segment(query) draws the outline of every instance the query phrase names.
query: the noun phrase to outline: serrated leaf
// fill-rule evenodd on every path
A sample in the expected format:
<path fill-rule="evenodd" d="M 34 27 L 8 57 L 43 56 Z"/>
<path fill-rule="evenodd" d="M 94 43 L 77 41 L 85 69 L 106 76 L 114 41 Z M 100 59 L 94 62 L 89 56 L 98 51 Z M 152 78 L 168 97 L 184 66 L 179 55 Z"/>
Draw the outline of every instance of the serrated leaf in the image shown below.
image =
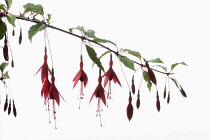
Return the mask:
<path fill-rule="evenodd" d="M 151 81 L 147 72 L 145 70 L 143 73 L 143 77 L 146 82 L 147 82 L 147 86 L 149 90 L 150 91 L 151 91 L 152 85 Z"/>
<path fill-rule="evenodd" d="M 104 56 L 109 53 L 111 52 L 109 51 L 104 52 L 100 57 L 98 57 L 99 60 Z M 94 64 L 95 64 L 97 63 L 93 63 L 92 66 L 93 68 Z"/>
<path fill-rule="evenodd" d="M 128 49 L 124 49 L 121 51 L 128 52 L 130 54 L 139 58 L 141 58 L 141 54 L 139 52 Z"/>
<path fill-rule="evenodd" d="M 37 14 L 44 15 L 43 7 L 40 5 L 35 5 L 31 3 L 28 3 L 23 6 L 23 7 L 25 10 L 23 14 L 23 15 L 29 12 L 36 13 Z"/>
<path fill-rule="evenodd" d="M 113 42 L 109 40 L 97 38 L 93 39 L 93 41 L 100 43 L 110 43 L 116 46 L 117 45 Z"/>
<path fill-rule="evenodd" d="M 119 55 L 119 58 L 120 60 L 126 67 L 131 69 L 135 71 L 134 64 L 134 62 L 129 59 L 129 58 L 125 56 Z"/>
<path fill-rule="evenodd" d="M 15 27 L 15 21 L 16 19 L 14 15 L 7 15 L 6 17 L 9 23 Z"/>
<path fill-rule="evenodd" d="M 163 70 L 167 72 L 167 67 L 165 67 L 161 65 L 156 65 L 153 67 L 159 67 L 163 69 Z"/>
<path fill-rule="evenodd" d="M 5 68 L 9 65 L 9 63 L 3 62 L 2 64 L 1 62 L 0 69 L 3 74 Z"/>
<path fill-rule="evenodd" d="M 5 23 L 0 19 L 0 40 L 3 39 L 4 36 L 7 30 L 7 27 Z"/>
<path fill-rule="evenodd" d="M 5 77 L 9 79 L 10 78 L 7 70 L 3 75 Z"/>
<path fill-rule="evenodd" d="M 104 72 L 105 72 L 103 67 L 100 61 L 100 59 L 98 59 L 97 55 L 94 49 L 87 45 L 86 44 L 86 49 L 89 56 L 92 61 L 97 64 L 98 67 Z"/>
<path fill-rule="evenodd" d="M 179 62 L 181 63 L 176 63 L 171 65 L 171 72 L 177 65 L 181 64 L 187 66 L 187 64 L 183 62 Z"/>
<path fill-rule="evenodd" d="M 152 59 L 147 62 L 158 63 L 165 63 L 159 58 L 155 58 L 157 59 Z"/>
<path fill-rule="evenodd" d="M 41 31 L 46 28 L 46 25 L 41 23 L 37 23 L 37 24 L 31 26 L 28 32 L 28 37 L 31 42 L 33 37 L 35 35 L 36 35 L 37 32 Z"/>

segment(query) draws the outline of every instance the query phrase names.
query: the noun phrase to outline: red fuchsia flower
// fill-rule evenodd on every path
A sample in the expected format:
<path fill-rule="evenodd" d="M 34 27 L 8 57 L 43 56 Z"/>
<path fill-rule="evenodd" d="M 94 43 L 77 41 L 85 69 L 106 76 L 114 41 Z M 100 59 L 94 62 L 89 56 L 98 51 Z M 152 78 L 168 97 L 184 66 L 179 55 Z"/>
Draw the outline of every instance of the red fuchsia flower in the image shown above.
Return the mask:
<path fill-rule="evenodd" d="M 81 102 L 81 98 L 82 100 L 84 95 L 83 91 L 83 87 L 87 87 L 86 86 L 88 82 L 88 78 L 87 75 L 84 71 L 83 69 L 83 65 L 82 56 L 81 58 L 80 65 L 80 69 L 78 73 L 76 75 L 73 80 L 74 83 L 73 88 L 77 85 L 78 81 L 81 81 L 80 88 L 80 100 Z"/>
<path fill-rule="evenodd" d="M 94 93 L 93 93 L 91 98 L 90 99 L 90 103 L 92 99 L 95 95 L 96 98 L 98 98 L 97 108 L 96 113 L 97 113 L 96 116 L 100 116 L 100 122 L 102 127 L 101 118 L 101 110 L 102 112 L 101 100 L 104 104 L 105 106 L 106 104 L 106 100 L 104 92 L 105 92 L 105 91 L 101 84 L 102 79 L 101 75 L 101 71 L 100 69 L 98 81 L 98 85 L 95 90 Z"/>
<path fill-rule="evenodd" d="M 41 78 L 43 84 L 46 78 L 47 76 L 48 78 L 48 70 L 47 59 L 47 55 L 45 52 L 44 59 L 44 63 L 43 64 L 39 69 L 36 74 L 41 70 Z"/>
<path fill-rule="evenodd" d="M 48 99 L 51 100 L 52 100 L 52 104 L 53 110 L 54 120 L 56 120 L 56 114 L 55 101 L 59 107 L 60 105 L 60 97 L 65 101 L 64 99 L 59 92 L 55 85 L 55 82 L 54 71 L 52 68 L 52 72 L 51 81 L 52 82 L 48 93 Z M 56 129 L 56 125 L 55 123 L 55 127 Z"/>
<path fill-rule="evenodd" d="M 118 83 L 121 87 L 121 84 L 117 76 L 112 67 L 113 66 L 112 55 L 110 55 L 110 60 L 109 64 L 110 66 L 108 70 L 102 77 L 105 77 L 104 83 L 104 87 L 106 87 L 106 86 L 109 81 L 108 92 L 107 98 L 110 99 L 111 99 L 111 81 L 113 80 L 115 84 Z"/>

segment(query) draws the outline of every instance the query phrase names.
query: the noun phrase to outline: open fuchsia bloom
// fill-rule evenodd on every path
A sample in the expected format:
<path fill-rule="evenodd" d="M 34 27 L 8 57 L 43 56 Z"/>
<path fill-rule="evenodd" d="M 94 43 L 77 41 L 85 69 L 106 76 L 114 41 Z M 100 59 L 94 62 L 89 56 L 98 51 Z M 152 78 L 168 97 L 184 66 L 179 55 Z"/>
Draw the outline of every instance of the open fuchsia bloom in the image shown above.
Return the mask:
<path fill-rule="evenodd" d="M 102 112 L 101 100 L 104 104 L 105 106 L 106 104 L 106 100 L 104 92 L 105 92 L 105 91 L 101 84 L 102 79 L 101 75 L 101 71 L 100 69 L 98 81 L 98 85 L 95 90 L 94 93 L 93 93 L 91 98 L 90 101 L 90 103 L 92 99 L 95 95 L 96 98 L 98 98 L 97 108 L 96 113 L 97 113 L 96 116 L 100 116 L 100 122 L 102 127 L 101 118 L 101 110 Z"/>
<path fill-rule="evenodd" d="M 44 96 L 45 101 L 44 102 L 45 106 L 46 104 L 48 108 L 48 111 L 50 111 L 50 106 L 49 108 L 50 102 L 51 99 L 52 101 L 52 107 L 54 118 L 56 121 L 56 116 L 55 101 L 58 105 L 59 107 L 60 103 L 60 98 L 61 96 L 64 101 L 64 99 L 63 98 L 57 89 L 55 85 L 55 82 L 54 71 L 52 68 L 52 72 L 49 70 L 47 62 L 47 55 L 45 52 L 44 58 L 44 62 L 42 66 L 40 67 L 36 74 L 40 71 L 41 71 L 41 80 L 43 84 L 41 91 L 41 95 Z M 48 71 L 51 75 L 51 82 L 49 81 L 48 76 Z M 56 127 L 56 122 L 55 124 L 55 129 Z M 49 121 L 50 123 L 50 120 Z"/>
<path fill-rule="evenodd" d="M 83 65 L 82 56 L 81 58 L 80 65 L 80 69 L 78 73 L 76 75 L 73 80 L 74 83 L 73 88 L 75 87 L 79 80 L 81 81 L 80 88 L 80 100 L 81 102 L 81 98 L 82 100 L 84 95 L 83 91 L 83 87 L 87 87 L 86 86 L 88 82 L 88 78 L 87 75 L 84 71 L 83 69 Z"/>
<path fill-rule="evenodd" d="M 113 80 L 115 84 L 118 83 L 121 87 L 121 84 L 117 76 L 112 67 L 113 66 L 112 55 L 110 55 L 110 60 L 109 64 L 110 66 L 108 70 L 102 77 L 105 77 L 104 83 L 104 87 L 106 87 L 106 86 L 109 81 L 108 92 L 107 99 L 111 99 L 111 81 Z"/>

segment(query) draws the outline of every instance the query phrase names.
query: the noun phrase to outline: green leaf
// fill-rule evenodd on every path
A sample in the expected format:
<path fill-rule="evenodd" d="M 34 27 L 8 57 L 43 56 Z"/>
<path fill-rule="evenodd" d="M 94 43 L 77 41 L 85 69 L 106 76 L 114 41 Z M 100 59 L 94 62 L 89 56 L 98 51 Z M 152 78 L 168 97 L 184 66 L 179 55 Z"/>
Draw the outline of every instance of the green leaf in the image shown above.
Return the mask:
<path fill-rule="evenodd" d="M 119 58 L 120 60 L 126 67 L 131 69 L 135 71 L 134 64 L 134 62 L 129 59 L 129 58 L 125 56 L 119 55 Z"/>
<path fill-rule="evenodd" d="M 6 24 L 0 19 L 0 40 L 3 39 L 4 36 L 7 30 Z"/>
<path fill-rule="evenodd" d="M 171 65 L 171 72 L 177 65 L 181 64 L 187 66 L 187 64 L 183 62 L 179 62 L 181 63 L 176 63 Z"/>
<path fill-rule="evenodd" d="M 86 49 L 89 56 L 92 61 L 97 64 L 98 67 L 104 72 L 105 72 L 103 67 L 100 61 L 100 59 L 98 59 L 97 55 L 94 49 L 87 45 L 86 44 Z"/>
<path fill-rule="evenodd" d="M 115 43 L 109 40 L 97 38 L 93 39 L 93 41 L 100 43 L 110 43 L 116 46 L 117 46 Z"/>
<path fill-rule="evenodd" d="M 176 86 L 179 90 L 182 95 L 182 96 L 187 97 L 187 96 L 184 90 L 180 84 L 178 84 L 177 80 L 176 80 L 172 78 L 170 78 L 175 84 Z"/>
<path fill-rule="evenodd" d="M 6 17 L 9 23 L 15 27 L 15 21 L 16 19 L 14 15 L 7 15 Z"/>
<path fill-rule="evenodd" d="M 165 63 L 159 58 L 155 58 L 157 59 L 152 59 L 147 62 L 158 63 Z"/>
<path fill-rule="evenodd" d="M 71 32 L 72 33 L 74 29 L 76 29 L 82 32 L 84 32 L 85 31 L 84 26 L 79 26 L 75 27 L 69 28 L 69 32 Z"/>
<path fill-rule="evenodd" d="M 6 6 L 7 4 L 7 8 L 8 10 L 11 6 L 13 1 L 11 0 L 5 0 Z"/>
<path fill-rule="evenodd" d="M 9 65 L 9 63 L 3 62 L 2 64 L 1 62 L 0 69 L 3 74 L 5 68 Z"/>
<path fill-rule="evenodd" d="M 95 31 L 91 30 L 87 30 L 83 31 L 86 36 L 92 38 L 96 38 L 95 33 Z"/>
<path fill-rule="evenodd" d="M 165 67 L 161 65 L 154 65 L 154 67 L 159 67 L 163 69 L 167 72 L 167 67 Z"/>
<path fill-rule="evenodd" d="M 128 52 L 130 54 L 139 58 L 141 58 L 141 54 L 139 52 L 128 49 L 124 49 L 121 51 Z"/>
<path fill-rule="evenodd" d="M 104 52 L 100 57 L 98 57 L 99 60 L 104 56 L 109 53 L 111 52 L 109 51 Z M 95 64 L 97 63 L 93 63 L 92 66 L 93 68 L 94 64 Z"/>
<path fill-rule="evenodd" d="M 0 4 L 0 9 L 4 11 L 6 11 L 6 6 L 4 4 Z"/>
<path fill-rule="evenodd" d="M 184 90 L 180 84 L 180 91 L 184 98 L 185 96 L 187 99 L 187 96 Z"/>
<path fill-rule="evenodd" d="M 52 15 L 51 14 L 47 14 L 47 18 L 48 17 L 46 20 L 49 25 L 50 23 L 51 17 Z"/>
<path fill-rule="evenodd" d="M 23 7 L 25 10 L 23 14 L 24 15 L 29 12 L 36 13 L 37 14 L 44 15 L 43 7 L 40 5 L 35 5 L 31 3 L 28 3 L 23 6 Z"/>
<path fill-rule="evenodd" d="M 151 91 L 152 85 L 151 81 L 147 72 L 145 70 L 143 73 L 143 77 L 146 82 L 147 82 L 147 86 L 149 90 L 150 91 Z"/>
<path fill-rule="evenodd" d="M 175 84 L 178 89 L 179 87 L 178 83 L 175 79 L 171 78 L 170 78 L 174 83 Z"/>
<path fill-rule="evenodd" d="M 46 25 L 41 23 L 37 23 L 37 24 L 31 26 L 28 32 L 28 37 L 31 42 L 33 37 L 35 35 L 36 35 L 37 32 L 41 31 L 46 28 Z"/>
<path fill-rule="evenodd" d="M 7 70 L 3 75 L 5 77 L 9 79 L 10 78 Z"/>

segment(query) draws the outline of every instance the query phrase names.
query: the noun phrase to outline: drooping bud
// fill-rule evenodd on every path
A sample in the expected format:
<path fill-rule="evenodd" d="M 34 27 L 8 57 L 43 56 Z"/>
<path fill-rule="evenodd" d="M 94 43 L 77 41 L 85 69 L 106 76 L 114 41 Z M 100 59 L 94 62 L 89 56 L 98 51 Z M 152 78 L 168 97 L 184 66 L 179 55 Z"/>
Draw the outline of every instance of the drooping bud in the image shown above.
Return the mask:
<path fill-rule="evenodd" d="M 135 88 L 134 79 L 134 75 L 132 78 L 131 90 L 132 88 L 132 93 L 135 94 Z"/>
<path fill-rule="evenodd" d="M 9 116 L 11 112 L 11 98 L 9 101 L 8 114 Z"/>
<path fill-rule="evenodd" d="M 165 100 L 166 97 L 166 85 L 165 85 L 163 97 L 164 97 Z"/>
<path fill-rule="evenodd" d="M 19 46 L 22 42 L 22 29 L 20 28 L 19 41 Z"/>
<path fill-rule="evenodd" d="M 167 102 L 169 105 L 170 99 L 170 91 L 168 93 Z"/>
<path fill-rule="evenodd" d="M 8 61 L 9 59 L 8 50 L 8 46 L 7 41 L 8 43 L 7 38 L 5 34 L 4 46 L 3 49 L 3 54 L 5 61 Z"/>
<path fill-rule="evenodd" d="M 133 113 L 132 98 L 133 97 L 129 96 L 129 104 L 128 104 L 126 112 L 127 112 L 127 117 L 129 120 L 130 121 L 132 119 Z"/>
<path fill-rule="evenodd" d="M 13 114 L 16 118 L 17 114 L 17 113 L 14 101 L 13 99 Z"/>
<path fill-rule="evenodd" d="M 4 112 L 7 110 L 8 106 L 8 95 L 6 95 L 6 98 L 4 106 Z"/>
<path fill-rule="evenodd" d="M 157 90 L 156 101 L 156 107 L 159 112 L 160 110 L 160 104 L 158 92 Z"/>
<path fill-rule="evenodd" d="M 140 91 L 138 90 L 137 99 L 136 104 L 137 110 L 140 106 Z"/>
<path fill-rule="evenodd" d="M 15 36 L 15 32 L 13 27 L 12 36 Z"/>

